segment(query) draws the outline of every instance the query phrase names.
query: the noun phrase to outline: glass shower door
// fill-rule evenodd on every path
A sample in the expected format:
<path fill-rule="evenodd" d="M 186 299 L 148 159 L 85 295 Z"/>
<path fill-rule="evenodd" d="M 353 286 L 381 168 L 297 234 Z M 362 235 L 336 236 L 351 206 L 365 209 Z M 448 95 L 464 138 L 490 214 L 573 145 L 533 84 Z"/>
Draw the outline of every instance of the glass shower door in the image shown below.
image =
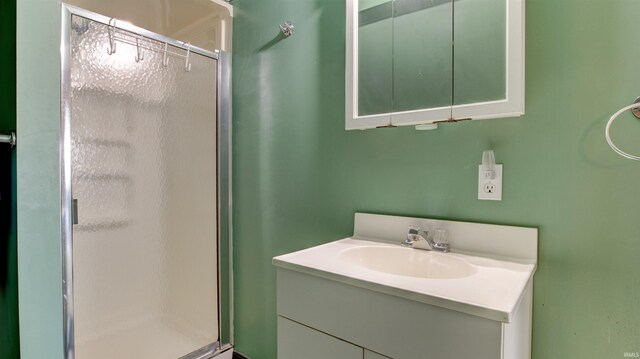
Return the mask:
<path fill-rule="evenodd" d="M 216 85 L 217 63 L 215 59 L 181 49 L 73 14 L 70 36 L 71 56 L 71 181 L 74 209 L 73 241 L 73 307 L 75 359 L 179 358 L 214 343 L 219 340 L 218 283 L 218 229 Z M 115 52 L 110 42 L 115 33 L 123 42 L 116 41 Z"/>

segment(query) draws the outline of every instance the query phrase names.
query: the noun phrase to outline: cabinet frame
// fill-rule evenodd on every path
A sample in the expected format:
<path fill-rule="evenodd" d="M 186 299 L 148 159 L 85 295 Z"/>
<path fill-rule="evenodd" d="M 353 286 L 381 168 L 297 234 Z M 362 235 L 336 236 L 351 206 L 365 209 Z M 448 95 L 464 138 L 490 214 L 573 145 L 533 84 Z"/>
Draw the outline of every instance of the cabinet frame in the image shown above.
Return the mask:
<path fill-rule="evenodd" d="M 345 130 L 377 128 L 375 127 L 414 125 L 453 120 L 499 118 L 520 116 L 524 114 L 525 78 L 525 11 L 524 0 L 506 0 L 506 52 L 506 98 L 501 100 L 448 106 L 400 112 L 394 112 L 362 116 L 358 116 L 358 16 L 358 0 L 346 0 L 346 49 L 345 58 L 346 62 L 345 73 Z"/>

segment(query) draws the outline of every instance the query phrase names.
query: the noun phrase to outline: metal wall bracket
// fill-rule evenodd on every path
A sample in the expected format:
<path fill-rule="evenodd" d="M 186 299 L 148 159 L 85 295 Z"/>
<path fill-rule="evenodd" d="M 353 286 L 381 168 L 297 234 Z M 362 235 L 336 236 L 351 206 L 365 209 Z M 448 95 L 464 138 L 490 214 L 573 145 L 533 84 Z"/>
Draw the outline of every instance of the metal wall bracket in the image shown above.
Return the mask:
<path fill-rule="evenodd" d="M 0 135 L 0 143 L 6 143 L 10 144 L 12 148 L 16 146 L 17 140 L 15 132 L 12 131 L 10 134 L 6 135 Z"/>
<path fill-rule="evenodd" d="M 282 33 L 285 37 L 288 37 L 292 35 L 293 33 L 294 27 L 291 21 L 285 21 L 285 22 L 279 25 Z"/>
<path fill-rule="evenodd" d="M 634 114 L 636 118 L 640 118 L 640 106 L 638 107 L 636 107 L 631 110 L 633 114 Z M 637 97 L 634 101 L 633 103 L 640 103 L 640 97 Z"/>

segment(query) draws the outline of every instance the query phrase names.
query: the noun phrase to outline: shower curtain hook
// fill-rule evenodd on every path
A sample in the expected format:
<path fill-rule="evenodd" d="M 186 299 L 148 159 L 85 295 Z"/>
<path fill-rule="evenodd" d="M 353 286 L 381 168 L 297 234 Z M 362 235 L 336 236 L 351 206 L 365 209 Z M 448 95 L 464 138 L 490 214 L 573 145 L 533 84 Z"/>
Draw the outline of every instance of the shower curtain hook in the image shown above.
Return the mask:
<path fill-rule="evenodd" d="M 115 35 L 114 35 L 116 23 L 116 18 L 112 18 L 109 20 L 108 27 L 109 43 L 109 47 L 107 50 L 108 55 L 111 55 L 116 52 L 116 48 Z"/>
<path fill-rule="evenodd" d="M 164 67 L 168 67 L 168 58 L 167 54 L 168 48 L 168 43 L 165 43 L 164 46 L 163 56 L 163 60 L 162 63 Z"/>
<path fill-rule="evenodd" d="M 185 45 L 187 50 L 185 64 L 185 70 L 188 72 L 192 71 L 191 70 L 191 63 L 189 62 L 190 50 L 191 45 L 188 41 Z"/>
<path fill-rule="evenodd" d="M 143 50 L 140 45 L 141 37 L 137 37 L 136 40 L 136 47 L 137 53 L 135 57 L 135 61 L 138 62 L 144 60 L 144 54 Z"/>

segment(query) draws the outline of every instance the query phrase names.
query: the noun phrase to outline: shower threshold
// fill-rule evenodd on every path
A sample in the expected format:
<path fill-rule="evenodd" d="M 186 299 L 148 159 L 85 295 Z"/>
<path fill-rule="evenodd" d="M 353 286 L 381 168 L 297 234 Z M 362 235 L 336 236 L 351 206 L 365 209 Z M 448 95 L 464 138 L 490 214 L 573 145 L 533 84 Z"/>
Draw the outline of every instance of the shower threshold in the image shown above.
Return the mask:
<path fill-rule="evenodd" d="M 192 330 L 186 330 L 161 320 L 153 320 L 124 328 L 119 328 L 115 331 L 88 339 L 76 338 L 76 358 L 107 359 L 117 358 L 122 359 L 146 359 L 178 359 L 212 343 L 210 340 Z"/>

